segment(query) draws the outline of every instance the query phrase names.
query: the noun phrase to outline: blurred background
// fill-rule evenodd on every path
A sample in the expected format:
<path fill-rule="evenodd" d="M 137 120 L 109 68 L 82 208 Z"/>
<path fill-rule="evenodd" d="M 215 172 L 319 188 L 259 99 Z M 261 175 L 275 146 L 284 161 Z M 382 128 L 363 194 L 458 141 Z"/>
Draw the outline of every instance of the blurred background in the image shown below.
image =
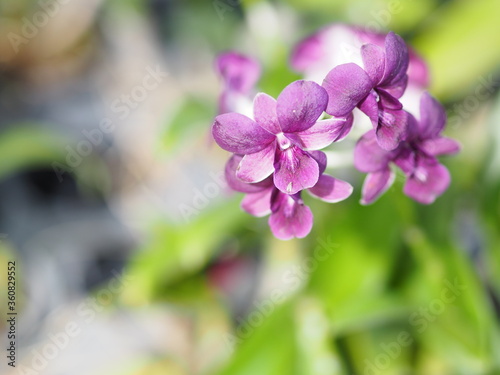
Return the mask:
<path fill-rule="evenodd" d="M 173 0 L 0 0 L 0 283 L 1 341 L 7 346 L 7 261 L 17 261 L 17 368 L 8 367 L 2 352 L 1 374 L 116 374 L 327 375 L 403 374 L 448 375 L 500 374 L 500 26 L 500 3 L 496 0 L 309 0 L 305 1 Z M 216 113 L 221 84 L 212 67 L 215 55 L 230 48 L 259 58 L 264 69 L 259 89 L 275 96 L 297 76 L 287 63 L 294 43 L 333 21 L 397 31 L 428 61 L 432 77 L 430 92 L 445 103 L 450 121 L 445 134 L 460 141 L 464 150 L 455 157 L 442 159 L 454 178 L 449 190 L 431 206 L 418 205 L 402 194 L 402 178 L 372 207 L 358 204 L 363 177 L 348 160 L 336 169 L 334 175 L 349 180 L 355 188 L 352 198 L 332 206 L 306 197 L 316 217 L 313 231 L 306 239 L 283 242 L 272 237 L 266 219 L 253 218 L 238 208 L 242 195 L 229 193 L 220 175 L 228 155 L 211 142 L 209 129 Z"/>

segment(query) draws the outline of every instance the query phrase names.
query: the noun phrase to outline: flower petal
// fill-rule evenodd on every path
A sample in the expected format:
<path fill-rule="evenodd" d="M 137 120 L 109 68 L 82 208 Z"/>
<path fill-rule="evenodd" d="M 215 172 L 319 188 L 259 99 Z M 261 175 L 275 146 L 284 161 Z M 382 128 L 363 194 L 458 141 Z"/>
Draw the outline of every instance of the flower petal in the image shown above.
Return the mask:
<path fill-rule="evenodd" d="M 306 75 L 316 82 L 321 82 L 328 72 L 337 65 L 349 62 L 353 62 L 361 64 L 361 54 L 360 49 L 361 45 L 370 41 L 371 39 L 361 40 L 358 29 L 351 26 L 336 23 L 325 27 L 321 29 L 313 35 L 302 41 L 295 47 L 292 54 L 291 63 L 293 69 Z M 384 37 L 382 37 L 382 45 L 383 47 Z"/>
<path fill-rule="evenodd" d="M 382 89 L 376 89 L 377 93 L 379 96 L 379 102 L 380 108 L 384 109 L 401 110 L 403 107 L 399 100 L 398 100 L 393 96 L 386 91 Z"/>
<path fill-rule="evenodd" d="M 228 151 L 239 154 L 250 154 L 260 151 L 268 146 L 276 137 L 262 128 L 255 122 L 249 118 L 238 113 L 226 113 L 217 116 L 212 127 L 212 133 L 215 140 L 220 147 Z"/>
<path fill-rule="evenodd" d="M 260 76 L 260 65 L 257 60 L 236 52 L 226 52 L 217 56 L 215 66 L 216 70 L 223 79 L 227 89 L 237 91 L 243 93 L 247 93 L 253 88 Z"/>
<path fill-rule="evenodd" d="M 254 216 L 259 217 L 265 216 L 271 213 L 271 196 L 274 189 L 273 187 L 269 187 L 259 192 L 248 194 L 244 197 L 241 203 L 241 208 L 248 213 Z"/>
<path fill-rule="evenodd" d="M 254 100 L 254 118 L 257 123 L 264 129 L 273 134 L 277 134 L 282 132 L 279 123 L 277 115 L 276 108 L 277 104 L 275 99 L 268 95 L 264 93 L 258 93 Z"/>
<path fill-rule="evenodd" d="M 274 165 L 276 149 L 276 143 L 272 142 L 268 147 L 256 153 L 245 155 L 241 161 L 236 172 L 236 177 L 247 183 L 255 183 L 263 180 L 270 175 L 274 170 Z"/>
<path fill-rule="evenodd" d="M 286 133 L 292 133 L 305 130 L 313 126 L 318 119 L 323 113 L 328 102 L 328 95 L 324 88 L 314 82 L 310 81 L 299 80 L 291 83 L 280 94 L 277 99 L 277 113 L 281 129 Z"/>
<path fill-rule="evenodd" d="M 403 39 L 398 35 L 390 31 L 386 37 L 385 42 L 385 65 L 384 76 L 379 85 L 382 86 L 389 86 L 402 80 L 407 71 L 409 63 L 409 58 L 408 49 Z"/>
<path fill-rule="evenodd" d="M 362 198 L 360 202 L 361 204 L 366 205 L 373 203 L 376 200 L 391 186 L 395 178 L 395 174 L 389 169 L 391 168 L 387 168 L 381 171 L 368 174 L 365 179 L 362 190 Z"/>
<path fill-rule="evenodd" d="M 319 121 L 310 128 L 304 131 L 296 133 L 287 134 L 287 136 L 301 146 L 302 149 L 315 150 L 321 149 L 329 145 L 333 142 L 339 141 L 345 138 L 349 133 L 353 124 L 353 115 L 349 114 L 346 118 L 333 118 Z"/>
<path fill-rule="evenodd" d="M 370 130 L 359 139 L 355 147 L 354 154 L 354 164 L 357 169 L 362 172 L 376 172 L 387 168 L 388 165 L 394 156 L 394 152 L 388 151 L 381 148 L 378 143 L 375 132 L 374 130 Z"/>
<path fill-rule="evenodd" d="M 419 87 L 424 88 L 428 86 L 430 81 L 430 76 L 427 65 L 424 59 L 411 48 L 409 48 L 409 60 L 408 75 L 410 83 Z"/>
<path fill-rule="evenodd" d="M 294 48 L 291 56 L 290 63 L 293 69 L 299 72 L 303 72 L 316 63 L 320 60 L 325 58 L 325 54 L 324 43 L 321 31 L 308 37 L 297 44 Z"/>
<path fill-rule="evenodd" d="M 275 186 L 284 193 L 289 194 L 294 194 L 304 189 L 312 187 L 317 183 L 319 176 L 319 166 L 315 159 L 311 157 L 308 153 L 295 146 L 293 146 L 287 149 L 279 151 L 277 157 L 277 161 L 275 165 L 274 182 Z"/>
<path fill-rule="evenodd" d="M 406 91 L 408 85 L 409 79 L 408 75 L 404 75 L 400 80 L 396 81 L 389 86 L 387 86 L 383 87 L 384 90 L 392 96 L 397 99 L 401 98 Z"/>
<path fill-rule="evenodd" d="M 325 153 L 321 151 L 317 151 L 313 150 L 314 151 L 308 151 L 309 155 L 318 163 L 319 169 L 319 175 L 323 174 L 326 169 L 327 163 L 327 157 Z"/>
<path fill-rule="evenodd" d="M 371 79 L 373 84 L 373 86 L 377 86 L 383 77 L 385 66 L 385 55 L 383 49 L 373 44 L 366 44 L 361 47 L 361 52 L 363 61 L 363 65 L 366 72 Z"/>
<path fill-rule="evenodd" d="M 312 228 L 313 220 L 313 216 L 309 207 L 305 206 L 300 198 L 278 192 L 273 205 L 274 209 L 269 219 L 269 225 L 275 237 L 282 240 L 288 240 L 295 237 L 302 238 L 308 235 Z"/>
<path fill-rule="evenodd" d="M 428 155 L 435 156 L 446 154 L 454 154 L 460 151 L 461 148 L 459 143 L 452 139 L 444 137 L 436 137 L 438 138 L 428 139 L 420 143 L 420 149 L 428 154 Z"/>
<path fill-rule="evenodd" d="M 379 124 L 376 131 L 377 139 L 378 142 L 381 147 L 386 150 L 393 150 L 399 145 L 400 141 L 406 139 L 407 117 L 407 113 L 403 110 L 391 110 L 387 109 L 379 113 Z"/>
<path fill-rule="evenodd" d="M 349 63 L 340 65 L 331 70 L 323 81 L 323 86 L 327 91 L 329 98 L 328 105 L 326 111 L 329 114 L 338 117 L 344 117 L 354 109 L 368 94 L 373 87 L 371 79 L 363 69 L 354 63 Z"/>
<path fill-rule="evenodd" d="M 420 125 L 418 121 L 411 113 L 407 112 L 407 120 L 406 135 L 405 140 L 413 144 L 421 142 L 420 137 L 421 134 L 420 129 Z"/>
<path fill-rule="evenodd" d="M 377 94 L 373 91 L 367 95 L 365 99 L 362 100 L 358 106 L 360 110 L 368 116 L 375 127 L 378 123 L 379 113 L 379 106 L 377 100 Z"/>
<path fill-rule="evenodd" d="M 420 139 L 425 139 L 437 137 L 440 134 L 444 127 L 446 122 L 446 113 L 444 107 L 427 92 L 424 92 L 421 97 L 420 104 L 420 119 L 419 123 L 420 135 L 419 133 Z"/>
<path fill-rule="evenodd" d="M 417 163 L 418 159 L 417 153 L 411 148 L 406 145 L 399 148 L 396 156 L 394 157 L 393 162 L 408 176 L 412 175 L 417 167 Z"/>
<path fill-rule="evenodd" d="M 358 37 L 363 43 L 364 44 L 368 43 L 376 45 L 380 47 L 384 47 L 385 39 L 385 38 L 387 34 L 378 32 L 371 31 L 364 27 L 355 26 L 353 27 Z"/>
<path fill-rule="evenodd" d="M 236 171 L 242 159 L 242 155 L 233 155 L 226 164 L 225 169 L 225 178 L 228 185 L 232 189 L 239 192 L 248 193 L 254 193 L 259 192 L 268 188 L 274 185 L 271 177 L 258 183 L 250 184 L 242 181 L 236 177 Z"/>
<path fill-rule="evenodd" d="M 328 175 L 323 174 L 319 177 L 318 182 L 314 187 L 308 189 L 309 193 L 314 196 L 327 202 L 331 203 L 335 203 L 343 200 L 349 197 L 353 191 L 353 187 L 347 182 L 333 177 Z"/>
<path fill-rule="evenodd" d="M 425 159 L 419 163 L 419 165 L 412 176 L 407 181 L 404 187 L 404 193 L 408 196 L 417 201 L 424 204 L 430 204 L 434 202 L 436 198 L 446 190 L 450 183 L 451 178 L 448 170 L 434 159 Z"/>

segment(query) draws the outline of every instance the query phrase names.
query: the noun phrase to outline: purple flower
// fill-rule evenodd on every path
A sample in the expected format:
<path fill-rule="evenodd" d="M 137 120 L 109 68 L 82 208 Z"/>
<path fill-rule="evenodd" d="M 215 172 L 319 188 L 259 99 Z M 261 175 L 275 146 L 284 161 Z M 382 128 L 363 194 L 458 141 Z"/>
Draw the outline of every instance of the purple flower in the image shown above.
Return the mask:
<path fill-rule="evenodd" d="M 378 144 L 374 130 L 369 131 L 358 142 L 355 149 L 355 165 L 358 170 L 368 173 L 363 186 L 361 203 L 370 204 L 389 188 L 394 179 L 394 173 L 389 166 L 393 163 L 402 170 L 407 177 L 404 189 L 406 195 L 423 204 L 430 204 L 447 189 L 450 182 L 450 176 L 448 170 L 437 161 L 436 156 L 446 154 L 452 154 L 458 152 L 460 148 L 459 144 L 454 140 L 440 136 L 446 122 L 446 114 L 444 108 L 427 93 L 423 93 L 420 103 L 420 118 L 418 122 L 411 114 L 408 114 L 408 128 L 407 137 L 396 150 L 389 151 L 382 149 Z"/>
<path fill-rule="evenodd" d="M 409 60 L 407 73 L 408 77 L 408 84 L 414 86 L 421 88 L 427 88 L 429 84 L 430 78 L 429 71 L 427 65 L 421 56 L 412 48 L 408 46 L 408 56 Z M 388 34 L 376 33 L 364 30 L 363 29 L 354 27 L 355 32 L 357 33 L 359 38 L 363 43 L 370 43 L 378 46 L 381 48 L 385 48 L 385 40 Z"/>
<path fill-rule="evenodd" d="M 249 97 L 261 73 L 261 69 L 259 64 L 255 59 L 235 52 L 226 52 L 218 55 L 215 64 L 215 68 L 217 72 L 222 78 L 224 86 L 223 91 L 219 99 L 219 113 L 224 113 L 241 110 L 250 101 Z"/>
<path fill-rule="evenodd" d="M 361 47 L 361 56 L 363 61 L 364 69 L 353 63 L 342 64 L 332 69 L 324 79 L 323 86 L 327 91 L 329 96 L 329 101 L 326 112 L 334 116 L 346 116 L 356 107 L 368 115 L 374 127 L 378 143 L 383 149 L 390 150 L 395 149 L 406 134 L 407 115 L 398 99 L 403 95 L 408 79 L 407 72 L 409 59 L 407 48 L 402 38 L 391 32 L 385 37 L 384 49 L 374 44 L 366 44 Z"/>
<path fill-rule="evenodd" d="M 309 151 L 322 149 L 335 141 L 343 139 L 352 127 L 352 115 L 348 114 L 343 118 L 320 119 L 328 103 L 328 95 L 322 87 L 312 81 L 296 81 L 286 87 L 276 100 L 264 93 L 259 93 L 254 99 L 254 120 L 238 113 L 229 113 L 216 116 L 212 129 L 213 137 L 220 147 L 226 150 L 243 156 L 236 173 L 237 177 L 244 182 L 255 183 L 265 179 L 272 174 L 274 184 L 281 192 L 293 195 L 304 189 L 314 187 L 317 183 L 320 175 L 318 163 Z"/>
<path fill-rule="evenodd" d="M 361 47 L 362 43 L 353 27 L 341 24 L 334 24 L 323 28 L 317 32 L 298 43 L 294 48 L 291 55 L 290 62 L 293 69 L 300 73 L 304 74 L 305 78 L 321 84 L 327 73 L 333 68 L 338 65 L 350 62 L 361 62 L 359 51 Z"/>
<path fill-rule="evenodd" d="M 241 205 L 244 210 L 254 216 L 261 217 L 270 214 L 269 221 L 270 228 L 276 237 L 283 240 L 287 240 L 295 237 L 302 238 L 308 235 L 312 227 L 313 217 L 311 210 L 304 203 L 301 197 L 301 192 L 293 194 L 286 194 L 275 187 L 271 176 L 258 183 L 250 184 L 242 182 L 236 175 L 237 170 L 242 160 L 242 155 L 233 155 L 226 165 L 225 174 L 228 186 L 237 191 L 246 193 Z M 326 167 L 326 155 L 320 151 L 314 151 L 310 154 L 318 162 L 320 176 L 315 186 L 308 189 L 310 194 L 327 202 L 334 203 L 345 199 L 351 195 L 353 189 L 350 184 L 342 180 L 323 174 Z"/>
<path fill-rule="evenodd" d="M 363 44 L 370 43 L 385 48 L 385 39 L 387 34 L 377 33 L 364 30 L 358 27 L 341 24 L 333 24 L 321 29 L 312 35 L 299 42 L 295 47 L 292 53 L 290 61 L 292 68 L 298 72 L 304 74 L 305 79 L 315 81 L 320 84 L 329 71 L 338 65 L 351 62 L 362 66 L 361 48 Z M 411 48 L 409 48 L 409 65 L 408 69 L 409 85 L 421 88 L 427 87 L 429 83 L 429 74 L 427 66 L 423 59 Z"/>

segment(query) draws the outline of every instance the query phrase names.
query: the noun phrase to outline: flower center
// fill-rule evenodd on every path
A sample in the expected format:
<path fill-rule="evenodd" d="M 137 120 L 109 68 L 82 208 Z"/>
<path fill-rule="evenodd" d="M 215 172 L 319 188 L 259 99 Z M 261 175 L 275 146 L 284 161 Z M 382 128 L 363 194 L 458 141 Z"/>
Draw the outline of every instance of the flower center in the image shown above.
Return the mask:
<path fill-rule="evenodd" d="M 285 136 L 283 132 L 276 134 L 278 144 L 281 150 L 285 150 L 291 147 L 292 144 L 290 140 Z"/>

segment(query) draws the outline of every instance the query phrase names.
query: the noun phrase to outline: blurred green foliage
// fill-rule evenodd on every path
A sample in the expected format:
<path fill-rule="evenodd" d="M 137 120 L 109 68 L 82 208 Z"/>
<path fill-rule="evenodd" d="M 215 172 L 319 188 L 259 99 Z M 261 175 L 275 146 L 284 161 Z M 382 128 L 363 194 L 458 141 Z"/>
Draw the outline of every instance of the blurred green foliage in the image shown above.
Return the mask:
<path fill-rule="evenodd" d="M 36 124 L 14 124 L 11 128 L 3 133 L 0 138 L 0 179 L 5 177 L 13 172 L 39 166 L 50 165 L 54 162 L 64 162 L 64 151 L 65 139 L 57 135 L 46 131 Z"/>

